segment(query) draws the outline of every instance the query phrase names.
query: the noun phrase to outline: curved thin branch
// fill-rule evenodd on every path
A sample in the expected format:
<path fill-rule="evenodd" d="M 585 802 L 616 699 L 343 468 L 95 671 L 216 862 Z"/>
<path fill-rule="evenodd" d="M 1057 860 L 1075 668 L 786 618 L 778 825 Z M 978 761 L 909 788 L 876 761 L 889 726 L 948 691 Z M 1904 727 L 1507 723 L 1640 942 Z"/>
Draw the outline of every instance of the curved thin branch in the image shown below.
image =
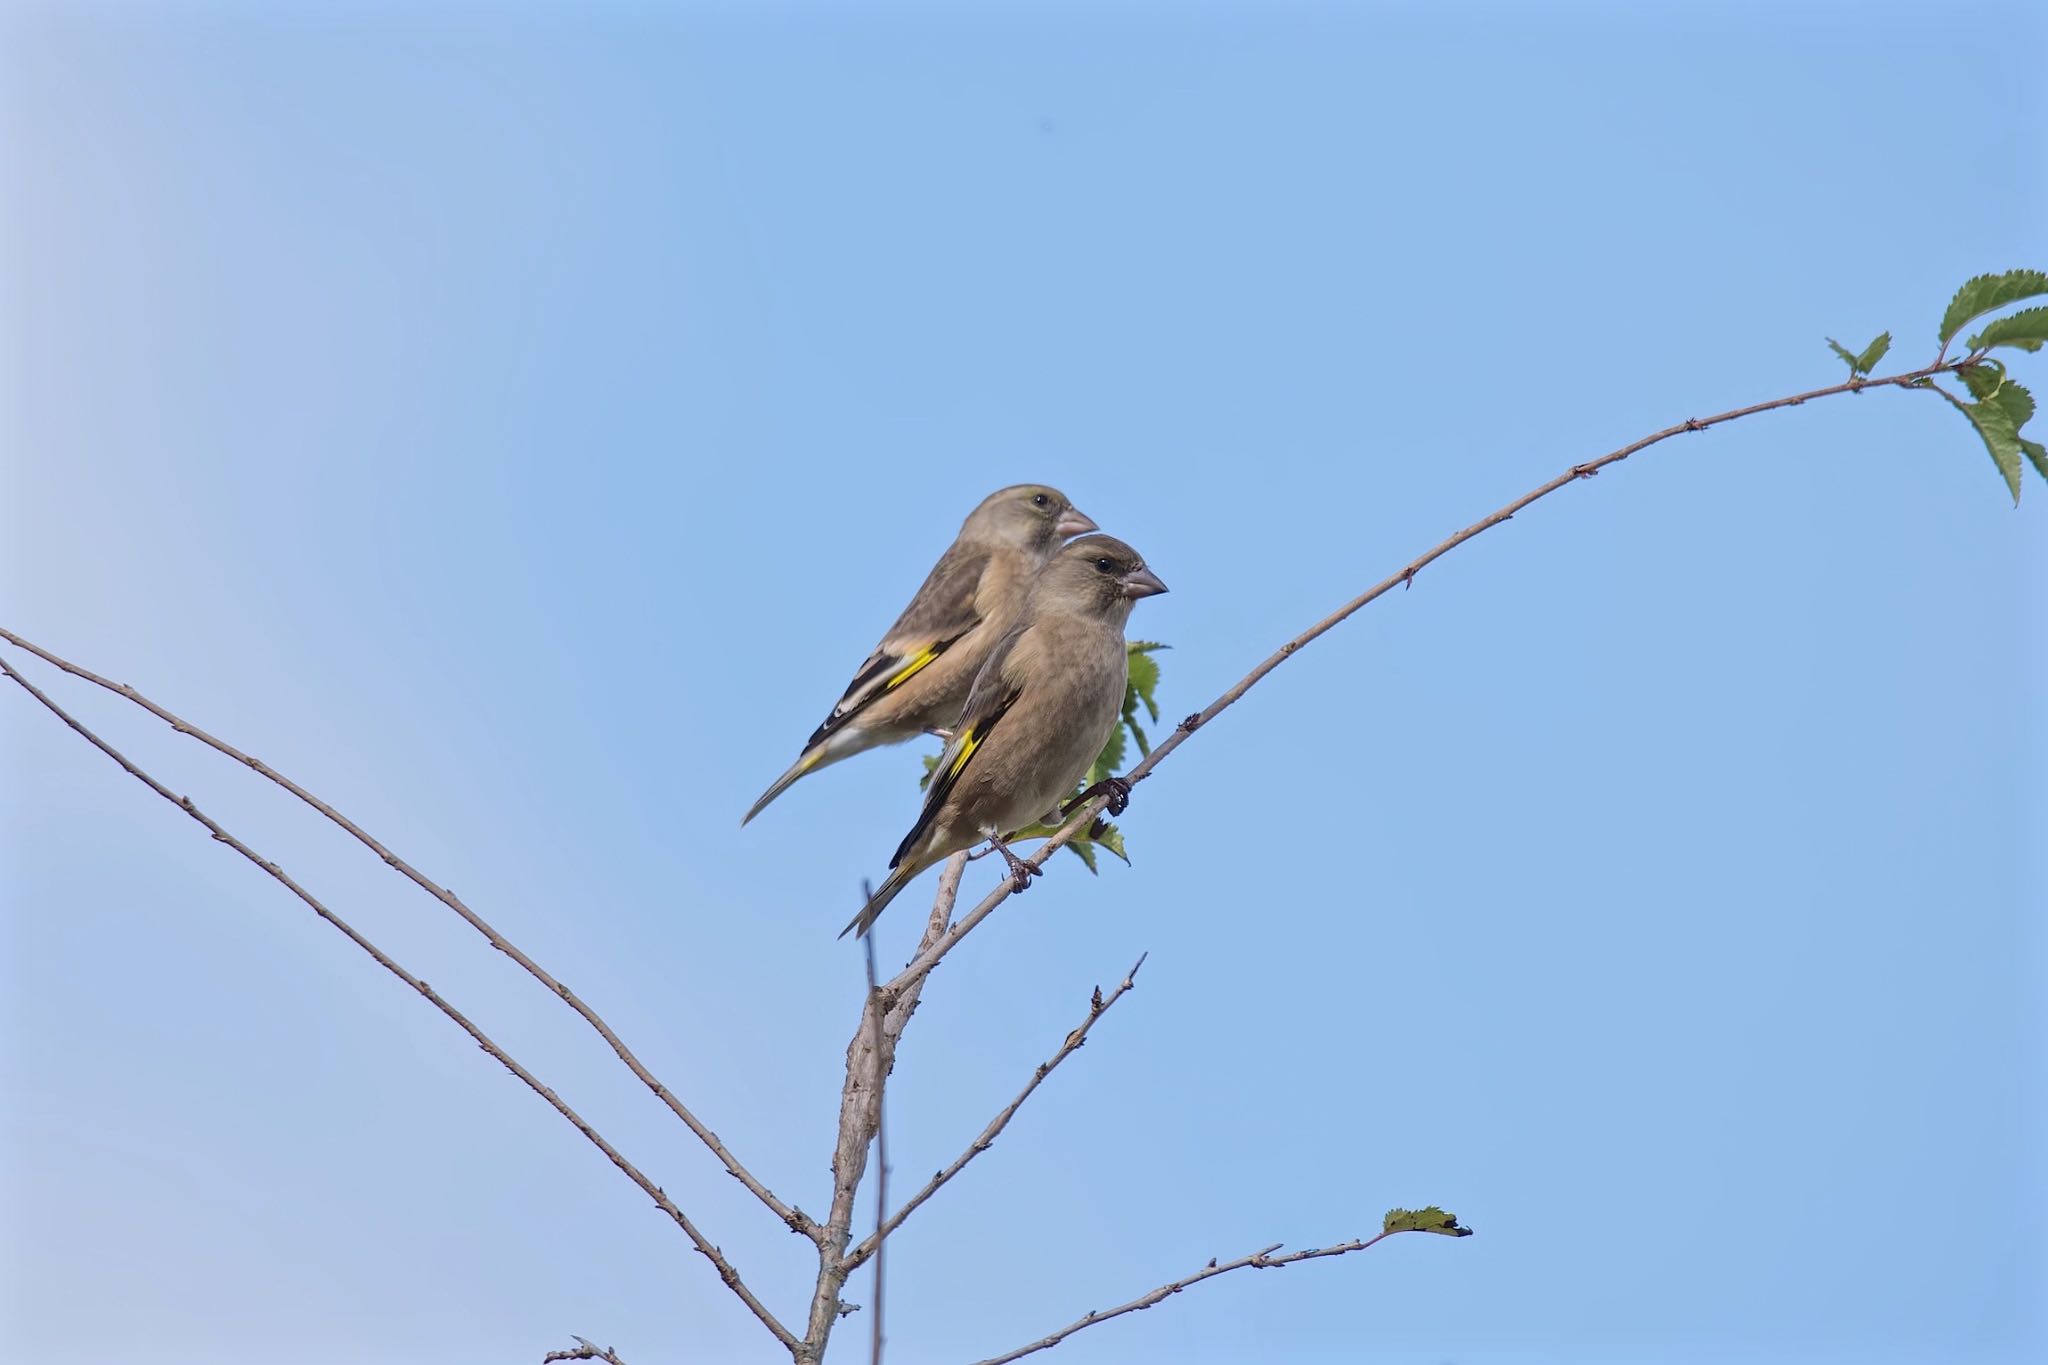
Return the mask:
<path fill-rule="evenodd" d="M 107 743 L 0 658 L 0 672 L 24 689 L 65 724 L 162 798 L 178 807 L 220 841 L 272 877 L 380 965 L 431 1003 L 490 1055 L 574 1126 L 684 1231 L 698 1251 L 711 1262 L 721 1279 L 784 1346 L 794 1351 L 797 1340 L 748 1288 L 732 1265 L 668 1196 L 554 1091 L 501 1048 L 458 1009 L 317 899 L 273 861 L 268 861 L 203 812 L 187 797 L 178 796 Z"/>
<path fill-rule="evenodd" d="M 1584 479 L 1647 448 L 1679 435 L 1702 431 L 1739 418 L 1836 395 L 1892 386 L 1904 388 L 1971 362 L 1965 357 L 1882 378 L 1861 378 L 1674 424 L 1589 461 L 1578 464 L 1451 536 L 1289 640 L 1204 709 L 1187 717 L 1123 778 L 1132 785 L 1143 781 L 1192 734 L 1241 699 L 1251 688 L 1298 651 L 1397 586 L 1411 585 L 1419 571 L 1454 549 L 1560 489 Z M 946 954 L 1014 892 L 1014 883 L 1007 879 L 924 950 L 883 989 L 901 991 L 930 972 Z M 1079 804 L 1051 838 L 1022 861 L 1042 868 L 1052 853 L 1085 829 L 1102 813 L 1108 797 L 1100 794 Z"/>
<path fill-rule="evenodd" d="M 1220 1263 L 1213 1259 L 1202 1270 L 1163 1285 L 1110 1310 L 1091 1312 L 1062 1328 L 1018 1349 L 980 1361 L 976 1365 L 1003 1365 L 1057 1345 L 1076 1332 L 1129 1313 L 1149 1308 L 1192 1285 L 1241 1268 L 1280 1268 L 1306 1260 L 1339 1256 L 1367 1249 L 1403 1230 L 1391 1230 L 1363 1239 L 1290 1253 L 1282 1256 L 1273 1255 L 1283 1244 L 1275 1243 L 1234 1261 Z"/>
<path fill-rule="evenodd" d="M 937 1173 L 900 1208 L 847 1255 L 844 1262 L 850 1271 L 871 1256 L 879 1258 L 883 1242 L 920 1206 L 990 1146 L 1038 1087 L 1064 1060 L 1083 1046 L 1090 1030 L 1135 984 L 1135 977 L 1150 954 L 1144 954 L 1129 969 L 1119 985 L 1106 997 L 1098 987 L 1093 991 L 1088 1013 L 1052 1057 L 1039 1065 L 1021 1092 L 993 1118 L 976 1139 L 949 1165 Z"/>
<path fill-rule="evenodd" d="M 637 1057 L 601 1017 L 574 992 L 507 939 L 451 891 L 425 876 L 370 834 L 320 798 L 260 760 L 194 726 L 126 684 L 116 683 L 51 652 L 1 626 L 1 637 L 67 673 L 118 694 L 169 724 L 174 729 L 241 763 L 283 788 L 360 842 L 383 861 L 445 905 L 576 1012 L 602 1037 L 624 1064 L 705 1144 L 725 1169 L 791 1229 L 815 1240 L 819 1232 L 814 1220 L 779 1199 L 735 1158 L 712 1129 L 699 1120 Z"/>

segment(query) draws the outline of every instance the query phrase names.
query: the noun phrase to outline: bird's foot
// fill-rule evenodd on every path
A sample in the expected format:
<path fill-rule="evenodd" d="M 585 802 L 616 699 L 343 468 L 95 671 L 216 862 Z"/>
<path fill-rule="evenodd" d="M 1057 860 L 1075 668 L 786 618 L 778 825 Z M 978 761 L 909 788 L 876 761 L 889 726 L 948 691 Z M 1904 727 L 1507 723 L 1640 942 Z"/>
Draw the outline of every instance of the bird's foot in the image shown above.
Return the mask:
<path fill-rule="evenodd" d="M 1082 804 L 1097 797 L 1107 796 L 1106 813 L 1111 817 L 1121 816 L 1127 808 L 1133 784 L 1123 778 L 1112 776 L 1087 788 L 1062 807 L 1061 816 L 1069 815 Z"/>
<path fill-rule="evenodd" d="M 990 835 L 990 843 L 992 850 L 1001 855 L 1008 867 L 1013 894 L 1020 893 L 1030 888 L 1031 879 L 1042 874 L 1042 869 L 1018 857 L 999 836 Z"/>

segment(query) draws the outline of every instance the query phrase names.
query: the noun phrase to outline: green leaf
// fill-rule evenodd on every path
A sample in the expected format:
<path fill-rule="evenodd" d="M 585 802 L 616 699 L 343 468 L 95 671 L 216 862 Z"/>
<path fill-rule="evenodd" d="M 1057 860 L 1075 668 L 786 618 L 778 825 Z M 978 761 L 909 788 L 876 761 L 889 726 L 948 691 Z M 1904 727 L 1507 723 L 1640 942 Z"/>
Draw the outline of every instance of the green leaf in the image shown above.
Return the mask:
<path fill-rule="evenodd" d="M 1142 756 L 1150 756 L 1151 746 L 1145 732 L 1136 719 L 1134 706 L 1124 714 L 1123 722 L 1130 732 L 1137 745 Z"/>
<path fill-rule="evenodd" d="M 1383 1233 L 1418 1231 L 1456 1237 L 1472 1236 L 1472 1229 L 1462 1226 L 1455 1217 L 1437 1206 L 1430 1206 L 1420 1210 L 1392 1209 L 1388 1211 L 1383 1222 Z"/>
<path fill-rule="evenodd" d="M 1128 865 L 1130 861 L 1122 832 L 1114 825 L 1105 820 L 1097 819 L 1088 832 L 1088 841 L 1108 850 Z"/>
<path fill-rule="evenodd" d="M 1151 642 L 1137 642 L 1127 645 L 1128 687 L 1145 706 L 1150 718 L 1157 722 L 1160 714 L 1155 695 L 1160 678 L 1160 669 L 1157 661 L 1149 657 L 1152 652 L 1167 647 Z M 1132 710 L 1127 701 L 1126 710 Z"/>
<path fill-rule="evenodd" d="M 2016 428 L 2004 408 L 1993 399 L 1971 404 L 1957 404 L 1976 429 L 2010 490 L 2016 505 L 2020 497 L 2021 447 Z"/>
<path fill-rule="evenodd" d="M 2025 456 L 2044 480 L 2048 480 L 2048 447 L 2039 442 L 2023 439 L 2019 443 Z"/>
<path fill-rule="evenodd" d="M 1973 351 L 2001 345 L 2011 346 L 2029 352 L 2035 352 L 2048 342 L 2048 307 L 2034 307 L 1994 320 L 1981 332 L 1969 339 L 1967 346 Z"/>
<path fill-rule="evenodd" d="M 2035 403 L 2029 390 L 2017 382 L 2008 379 L 1994 394 L 1983 399 L 1984 403 L 1994 405 L 2002 409 L 2010 421 L 2016 434 L 2035 414 Z"/>
<path fill-rule="evenodd" d="M 1077 837 L 1063 846 L 1080 858 L 1092 874 L 1100 875 L 1096 855 L 1092 846 L 1084 839 Z"/>
<path fill-rule="evenodd" d="M 924 772 L 919 784 L 921 792 L 929 787 L 933 775 L 941 762 L 943 754 L 921 755 Z"/>
<path fill-rule="evenodd" d="M 1996 360 L 1985 360 L 1956 371 L 1974 396 L 1981 399 L 1996 393 L 2005 380 L 2005 366 Z"/>
<path fill-rule="evenodd" d="M 1972 278 L 1959 289 L 1946 310 L 1940 327 L 1939 340 L 1944 348 L 1971 321 L 1991 311 L 2022 299 L 2048 293 L 2048 275 L 2033 270 L 2017 270 L 1995 275 L 1984 275 Z"/>
<path fill-rule="evenodd" d="M 1089 785 L 1121 772 L 1125 757 L 1125 738 L 1123 726 L 1119 724 L 1112 729 L 1109 738 L 1095 761 L 1084 784 Z"/>
<path fill-rule="evenodd" d="M 1866 375 L 1872 373 L 1875 367 L 1883 358 L 1890 348 L 1891 337 L 1888 331 L 1875 338 L 1852 363 L 1853 370 Z"/>
<path fill-rule="evenodd" d="M 1848 365 L 1852 378 L 1859 372 L 1859 357 L 1830 337 L 1825 339 L 1831 350 L 1843 361 Z"/>

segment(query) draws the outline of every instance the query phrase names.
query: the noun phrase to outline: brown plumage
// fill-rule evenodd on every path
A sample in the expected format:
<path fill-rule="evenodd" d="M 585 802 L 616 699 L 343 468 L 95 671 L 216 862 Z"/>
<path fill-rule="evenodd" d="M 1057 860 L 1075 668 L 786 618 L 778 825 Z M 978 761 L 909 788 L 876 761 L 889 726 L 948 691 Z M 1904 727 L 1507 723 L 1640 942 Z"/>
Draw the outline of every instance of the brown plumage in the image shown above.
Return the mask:
<path fill-rule="evenodd" d="M 1124 628 L 1136 599 L 1167 591 L 1132 547 L 1107 535 L 1088 535 L 1060 548 L 1035 581 L 1018 622 L 993 649 L 978 674 L 927 792 L 921 813 L 891 861 L 892 871 L 845 931 L 865 934 L 892 898 L 920 872 L 951 854 L 1042 820 L 1057 823 L 1059 807 L 1087 772 L 1118 720 L 1127 676 Z"/>
<path fill-rule="evenodd" d="M 770 786 L 742 818 L 745 825 L 800 777 L 857 753 L 952 724 L 983 661 L 1015 621 L 1034 578 L 1065 538 L 1094 530 L 1096 525 L 1055 488 L 1026 484 L 998 490 L 977 506 L 910 602 L 810 738 L 796 762 Z"/>

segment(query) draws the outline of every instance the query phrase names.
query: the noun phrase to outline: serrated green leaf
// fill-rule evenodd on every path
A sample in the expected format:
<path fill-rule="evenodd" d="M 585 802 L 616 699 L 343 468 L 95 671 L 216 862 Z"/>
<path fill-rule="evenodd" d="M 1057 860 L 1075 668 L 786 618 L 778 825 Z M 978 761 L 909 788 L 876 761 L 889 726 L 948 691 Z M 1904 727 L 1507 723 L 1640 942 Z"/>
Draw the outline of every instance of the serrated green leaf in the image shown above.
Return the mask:
<path fill-rule="evenodd" d="M 1455 1217 L 1437 1206 L 1430 1206 L 1420 1210 L 1394 1209 L 1388 1211 L 1383 1222 L 1383 1232 L 1388 1233 L 1419 1231 L 1455 1237 L 1472 1236 L 1472 1229 L 1462 1226 Z"/>
<path fill-rule="evenodd" d="M 1124 724 L 1130 732 L 1139 749 L 1141 757 L 1149 757 L 1152 749 L 1147 736 L 1136 718 L 1134 707 L 1123 716 Z"/>
<path fill-rule="evenodd" d="M 2039 442 L 2022 439 L 2020 445 L 2024 455 L 2044 480 L 2048 480 L 2048 447 Z"/>
<path fill-rule="evenodd" d="M 1825 339 L 1830 349 L 1849 367 L 1852 377 L 1858 373 L 1858 356 L 1830 337 Z"/>
<path fill-rule="evenodd" d="M 1144 705 L 1151 718 L 1156 721 L 1159 716 L 1156 691 L 1160 678 L 1160 669 L 1157 661 L 1150 657 L 1150 651 L 1140 652 L 1133 649 L 1127 652 L 1128 674 L 1128 688 Z"/>
<path fill-rule="evenodd" d="M 1997 360 L 1985 360 L 1956 371 L 1965 385 L 1976 398 L 1983 399 L 1996 392 L 2005 380 L 2005 367 Z"/>
<path fill-rule="evenodd" d="M 1987 400 L 1972 404 L 1957 404 L 1976 429 L 2010 490 L 2016 505 L 2020 497 L 2021 447 L 2017 431 L 2005 410 L 1994 401 Z"/>
<path fill-rule="evenodd" d="M 1994 394 L 1981 401 L 2001 408 L 2010 421 L 2016 434 L 2035 414 L 2035 403 L 2029 390 L 2017 382 L 2009 379 Z"/>
<path fill-rule="evenodd" d="M 1089 785 L 1121 772 L 1125 760 L 1126 744 L 1123 725 L 1120 723 L 1112 729 L 1110 736 L 1095 761 L 1084 784 Z"/>
<path fill-rule="evenodd" d="M 2048 275 L 2032 270 L 2014 270 L 1995 275 L 1982 275 L 1968 280 L 1957 292 L 1944 314 L 1938 338 L 1944 348 L 1965 326 L 1978 317 L 2019 300 L 2048 293 Z"/>
<path fill-rule="evenodd" d="M 1130 861 L 1127 852 L 1124 836 L 1120 829 L 1107 821 L 1098 819 L 1091 827 L 1088 833 L 1088 841 L 1108 850 L 1128 865 Z"/>
<path fill-rule="evenodd" d="M 1063 846 L 1081 859 L 1092 874 L 1099 875 L 1096 855 L 1092 846 L 1087 840 L 1077 837 Z"/>
<path fill-rule="evenodd" d="M 1969 339 L 1967 345 L 1971 351 L 2002 345 L 2011 346 L 2029 352 L 2035 352 L 2048 342 L 2048 307 L 2034 307 L 1994 320 L 1985 329 Z"/>
<path fill-rule="evenodd" d="M 1873 372 L 1875 367 L 1883 358 L 1890 348 L 1891 340 L 1890 332 L 1886 331 L 1873 340 L 1852 363 L 1852 367 L 1856 372 L 1867 375 Z"/>

